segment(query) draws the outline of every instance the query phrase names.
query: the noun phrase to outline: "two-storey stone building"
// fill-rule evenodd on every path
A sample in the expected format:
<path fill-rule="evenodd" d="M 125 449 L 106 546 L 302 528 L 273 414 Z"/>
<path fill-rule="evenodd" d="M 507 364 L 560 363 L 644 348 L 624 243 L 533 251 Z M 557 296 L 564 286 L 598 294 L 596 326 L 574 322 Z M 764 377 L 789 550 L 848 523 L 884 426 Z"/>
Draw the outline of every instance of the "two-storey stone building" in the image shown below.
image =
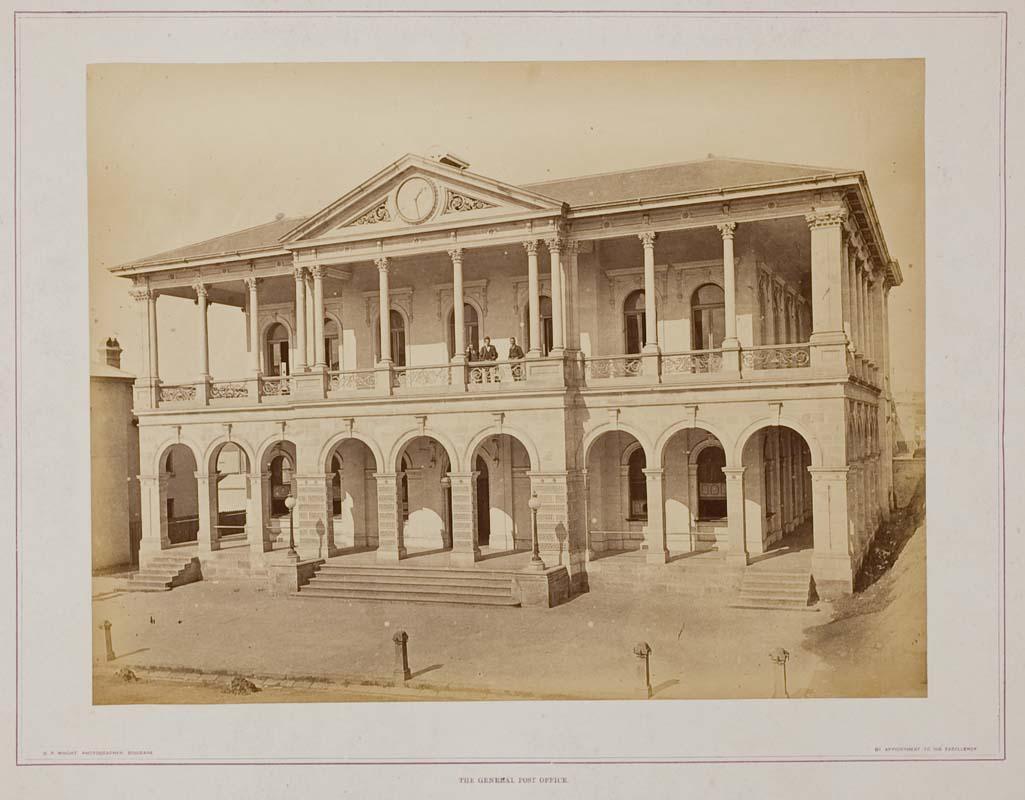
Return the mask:
<path fill-rule="evenodd" d="M 515 187 L 474 173 L 459 158 L 406 155 L 310 217 L 280 220 L 114 268 L 132 282 L 147 360 L 134 392 L 141 439 L 144 570 L 195 556 L 205 575 L 229 568 L 259 576 L 289 563 L 289 519 L 293 519 L 300 564 L 330 563 L 351 553 L 392 567 L 414 565 L 421 553 L 446 553 L 449 567 L 474 568 L 483 558 L 531 548 L 533 505 L 545 576 L 582 589 L 592 560 L 620 551 L 642 551 L 646 562 L 663 565 L 678 555 L 713 549 L 739 570 L 787 538 L 811 530 L 811 569 L 820 592 L 849 591 L 870 540 L 892 505 L 886 297 L 902 276 L 888 251 L 863 172 L 717 158 Z M 200 342 L 195 380 L 173 386 L 159 380 L 157 299 L 165 295 L 195 299 Z M 246 314 L 248 360 L 231 375 L 209 374 L 208 304 L 234 305 Z M 497 346 L 497 362 L 476 357 L 485 335 Z M 508 357 L 513 337 L 525 353 Z"/>

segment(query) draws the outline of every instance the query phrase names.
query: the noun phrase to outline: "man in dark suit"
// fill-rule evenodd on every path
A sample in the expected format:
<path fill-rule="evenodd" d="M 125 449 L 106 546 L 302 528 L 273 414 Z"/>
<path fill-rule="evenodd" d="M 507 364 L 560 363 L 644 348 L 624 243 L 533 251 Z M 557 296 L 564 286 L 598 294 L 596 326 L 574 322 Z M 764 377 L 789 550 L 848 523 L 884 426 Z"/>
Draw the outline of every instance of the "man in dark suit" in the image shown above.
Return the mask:
<path fill-rule="evenodd" d="M 497 350 L 491 342 L 490 337 L 485 336 L 483 341 L 483 345 L 479 355 L 480 361 L 498 361 L 498 355 Z"/>
<path fill-rule="evenodd" d="M 517 343 L 515 337 L 510 337 L 510 342 L 508 354 L 508 360 L 516 360 L 523 359 L 525 356 L 524 352 L 521 347 Z"/>

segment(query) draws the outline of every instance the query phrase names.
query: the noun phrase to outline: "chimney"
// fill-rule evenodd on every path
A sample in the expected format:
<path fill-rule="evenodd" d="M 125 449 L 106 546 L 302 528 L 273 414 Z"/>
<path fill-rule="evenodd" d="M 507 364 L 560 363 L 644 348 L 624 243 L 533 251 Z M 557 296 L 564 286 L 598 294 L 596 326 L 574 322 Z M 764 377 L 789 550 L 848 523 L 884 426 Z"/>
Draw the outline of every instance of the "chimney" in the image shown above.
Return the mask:
<path fill-rule="evenodd" d="M 121 365 L 121 357 L 122 349 L 115 336 L 107 339 L 105 345 L 99 349 L 104 357 L 104 362 L 109 366 L 120 369 Z"/>

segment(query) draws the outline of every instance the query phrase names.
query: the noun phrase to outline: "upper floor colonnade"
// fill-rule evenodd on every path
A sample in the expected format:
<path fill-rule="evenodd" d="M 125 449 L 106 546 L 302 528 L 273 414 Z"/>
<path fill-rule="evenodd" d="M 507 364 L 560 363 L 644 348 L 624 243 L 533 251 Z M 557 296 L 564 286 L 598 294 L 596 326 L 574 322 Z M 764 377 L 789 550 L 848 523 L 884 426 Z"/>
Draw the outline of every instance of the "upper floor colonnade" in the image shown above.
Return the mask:
<path fill-rule="evenodd" d="M 475 249 L 458 246 L 449 249 L 452 338 L 448 364 L 408 364 L 394 331 L 397 290 L 392 288 L 392 278 L 416 262 L 416 256 L 378 257 L 373 262 L 377 272 L 375 351 L 374 367 L 339 372 L 326 330 L 325 279 L 331 266 L 306 262 L 310 254 L 295 254 L 292 268 L 279 274 L 244 277 L 248 361 L 245 375 L 221 381 L 210 374 L 208 314 L 217 274 L 197 279 L 190 287 L 196 302 L 199 345 L 195 383 L 161 385 L 158 355 L 157 290 L 140 280 L 131 291 L 138 308 L 141 339 L 146 356 L 136 393 L 137 408 L 155 408 L 163 402 L 196 402 L 247 398 L 253 402 L 272 397 L 323 398 L 344 387 L 387 394 L 418 381 L 417 370 L 433 370 L 430 380 L 450 385 L 476 381 L 496 385 L 505 374 L 507 385 L 557 373 L 558 385 L 571 379 L 565 368 L 553 368 L 552 362 L 581 366 L 591 378 L 640 375 L 656 380 L 685 363 L 684 372 L 720 373 L 727 378 L 738 378 L 747 366 L 810 366 L 824 374 L 856 376 L 879 388 L 887 369 L 886 308 L 889 285 L 882 266 L 873 264 L 868 249 L 843 206 L 815 210 L 805 216 L 810 236 L 810 305 L 767 273 L 758 272 L 758 303 L 762 310 L 760 343 L 753 341 L 750 326 L 738 327 L 737 259 L 733 247 L 739 222 L 728 219 L 713 225 L 721 240 L 722 340 L 708 339 L 686 353 L 666 354 L 660 336 L 661 294 L 656 264 L 661 231 L 656 228 L 623 238 L 634 240 L 644 279 L 636 310 L 638 352 L 581 354 L 580 252 L 586 242 L 565 229 L 549 237 L 526 236 L 516 259 L 527 261 L 526 353 L 522 365 L 474 366 L 467 361 L 467 325 L 464 317 L 468 299 L 463 265 L 474 258 Z M 270 357 L 259 317 L 265 282 L 295 281 L 286 298 L 291 305 L 290 347 L 285 357 Z M 801 345 L 794 353 L 758 353 L 765 341 Z M 608 363 L 610 357 L 625 359 L 623 371 Z M 541 254 L 547 254 L 547 275 L 542 274 Z M 452 379 L 457 372 L 475 379 Z"/>

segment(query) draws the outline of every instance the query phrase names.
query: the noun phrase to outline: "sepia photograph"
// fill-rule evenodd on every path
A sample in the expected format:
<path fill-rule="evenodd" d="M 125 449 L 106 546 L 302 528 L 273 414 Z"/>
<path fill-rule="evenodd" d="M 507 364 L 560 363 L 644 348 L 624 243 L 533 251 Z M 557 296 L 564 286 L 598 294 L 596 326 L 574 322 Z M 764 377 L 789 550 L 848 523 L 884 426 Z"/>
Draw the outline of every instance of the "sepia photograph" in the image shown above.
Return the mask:
<path fill-rule="evenodd" d="M 928 697 L 925 490 L 925 62 L 922 58 L 821 61 L 589 61 L 182 64 L 90 63 L 85 78 L 89 259 L 91 577 L 93 705 L 512 700 L 710 700 Z"/>

